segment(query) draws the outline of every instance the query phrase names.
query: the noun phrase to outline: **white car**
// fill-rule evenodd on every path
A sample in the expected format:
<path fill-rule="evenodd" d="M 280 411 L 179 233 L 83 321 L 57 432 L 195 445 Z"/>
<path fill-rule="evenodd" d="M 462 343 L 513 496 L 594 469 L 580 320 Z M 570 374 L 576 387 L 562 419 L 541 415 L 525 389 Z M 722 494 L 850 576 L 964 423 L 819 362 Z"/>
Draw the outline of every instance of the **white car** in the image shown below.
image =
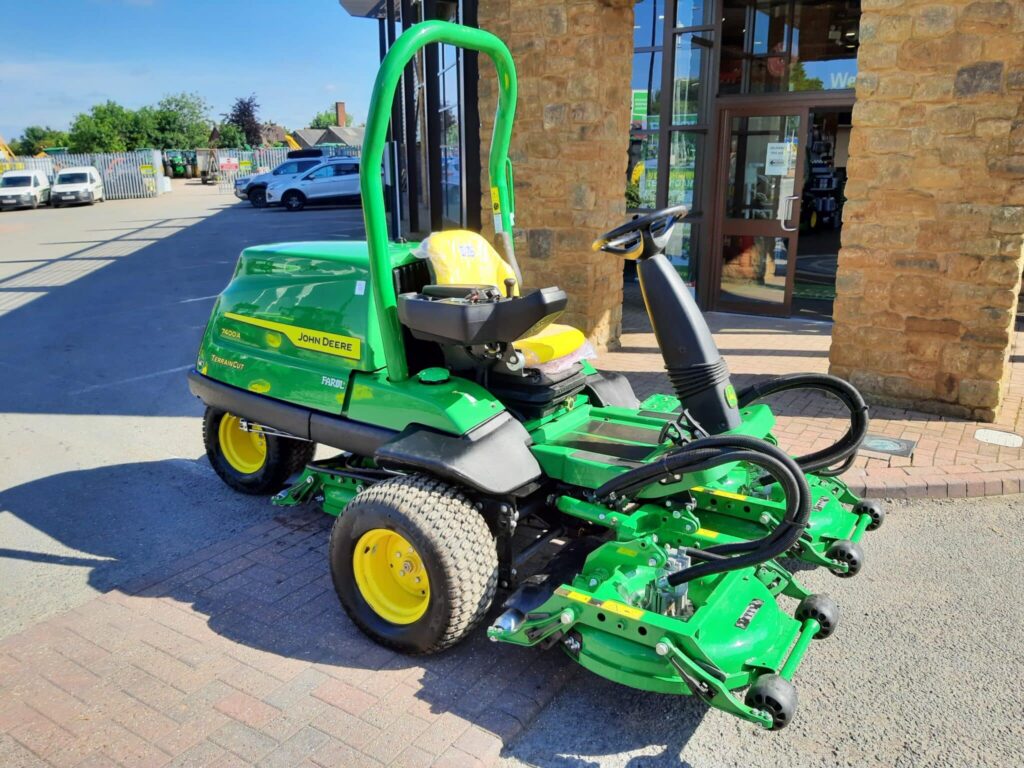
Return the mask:
<path fill-rule="evenodd" d="M 300 211 L 307 205 L 345 202 L 359 200 L 359 158 L 332 158 L 317 165 L 302 176 L 273 182 L 268 185 L 266 191 L 266 201 L 268 205 L 281 205 L 290 211 Z"/>
<path fill-rule="evenodd" d="M 304 158 L 302 159 L 289 159 L 279 165 L 272 172 L 237 178 L 234 184 L 234 193 L 237 198 L 244 200 L 248 199 L 253 206 L 259 208 L 266 206 L 266 190 L 269 184 L 298 176 L 310 170 L 323 162 L 323 158 Z"/>
<path fill-rule="evenodd" d="M 50 184 L 45 172 L 38 170 L 12 170 L 4 173 L 0 178 L 0 210 L 26 207 L 35 208 L 42 203 L 48 202 L 50 198 Z"/>
<path fill-rule="evenodd" d="M 102 177 L 97 169 L 91 166 L 66 167 L 59 171 L 51 189 L 50 200 L 51 206 L 55 208 L 68 204 L 85 203 L 92 204 L 97 201 L 106 201 Z"/>

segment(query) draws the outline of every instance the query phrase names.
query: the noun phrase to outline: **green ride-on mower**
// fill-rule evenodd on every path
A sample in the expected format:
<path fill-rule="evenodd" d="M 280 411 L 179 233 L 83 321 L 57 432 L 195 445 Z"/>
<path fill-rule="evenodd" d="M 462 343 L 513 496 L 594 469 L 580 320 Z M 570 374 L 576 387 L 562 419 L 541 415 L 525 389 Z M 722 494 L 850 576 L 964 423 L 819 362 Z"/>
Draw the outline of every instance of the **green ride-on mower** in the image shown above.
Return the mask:
<path fill-rule="evenodd" d="M 810 374 L 774 379 L 737 393 L 700 311 L 663 251 L 683 207 L 664 209 L 633 220 L 598 238 L 595 249 L 637 261 L 642 292 L 674 392 L 638 402 L 626 378 L 594 369 L 583 333 L 556 321 L 567 305 L 566 292 L 554 287 L 526 291 L 514 256 L 512 176 L 508 156 L 517 92 L 514 64 L 505 44 L 486 31 L 431 20 L 406 30 L 387 53 L 375 83 L 360 171 L 367 242 L 308 242 L 246 248 L 208 323 L 189 387 L 205 403 L 204 440 L 212 467 L 229 486 L 246 493 L 271 494 L 282 507 L 314 500 L 336 518 L 329 545 L 330 569 L 342 606 L 361 631 L 388 647 L 410 653 L 438 652 L 460 641 L 488 615 L 500 590 L 505 604 L 487 631 L 492 640 L 522 645 L 557 646 L 594 673 L 641 690 L 697 695 L 712 706 L 774 730 L 793 718 L 797 694 L 790 681 L 812 640 L 833 633 L 840 614 L 830 598 L 809 593 L 778 559 L 792 556 L 849 577 L 862 567 L 861 536 L 883 522 L 882 506 L 856 498 L 836 476 L 852 461 L 867 427 L 866 405 L 853 387 L 833 377 Z M 489 55 L 496 67 L 500 94 L 489 160 L 492 208 L 501 254 L 479 234 L 463 231 L 435 232 L 420 243 L 388 242 L 380 168 L 394 94 L 404 67 L 419 49 L 434 42 L 456 45 Z M 776 446 L 773 413 L 761 398 L 793 389 L 817 389 L 838 397 L 851 410 L 851 430 L 832 448 L 793 458 Z M 557 553 L 527 579 L 525 564 L 558 545 Z M 317 443 L 340 450 L 334 458 L 312 461 Z"/>

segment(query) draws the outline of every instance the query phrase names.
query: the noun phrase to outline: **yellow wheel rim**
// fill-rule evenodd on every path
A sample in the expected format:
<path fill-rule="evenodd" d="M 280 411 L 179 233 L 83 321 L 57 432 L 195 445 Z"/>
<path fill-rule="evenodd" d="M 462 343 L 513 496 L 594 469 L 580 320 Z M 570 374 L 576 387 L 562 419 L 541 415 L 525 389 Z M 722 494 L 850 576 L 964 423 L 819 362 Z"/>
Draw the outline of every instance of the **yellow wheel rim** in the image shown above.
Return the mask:
<path fill-rule="evenodd" d="M 374 529 L 364 533 L 357 543 L 353 556 L 353 568 L 355 580 L 361 594 L 371 609 L 379 616 L 390 623 L 402 625 L 414 623 L 425 614 L 430 600 L 430 592 L 428 576 L 419 553 L 401 534 L 389 529 Z"/>
<path fill-rule="evenodd" d="M 267 454 L 266 438 L 257 426 L 251 427 L 252 431 L 243 431 L 239 418 L 231 414 L 225 414 L 221 419 L 218 432 L 220 446 L 224 456 L 231 467 L 242 474 L 254 474 L 262 468 L 266 460 Z"/>

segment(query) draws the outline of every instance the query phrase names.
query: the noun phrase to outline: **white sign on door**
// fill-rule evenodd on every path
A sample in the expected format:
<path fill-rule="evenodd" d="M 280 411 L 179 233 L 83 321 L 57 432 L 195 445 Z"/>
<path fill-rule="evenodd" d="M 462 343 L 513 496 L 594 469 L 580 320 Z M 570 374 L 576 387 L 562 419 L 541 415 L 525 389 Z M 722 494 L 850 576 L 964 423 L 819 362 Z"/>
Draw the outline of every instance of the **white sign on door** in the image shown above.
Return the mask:
<path fill-rule="evenodd" d="M 771 142 L 767 144 L 765 167 L 765 176 L 789 176 L 795 174 L 796 158 L 796 142 L 791 140 L 782 142 Z"/>

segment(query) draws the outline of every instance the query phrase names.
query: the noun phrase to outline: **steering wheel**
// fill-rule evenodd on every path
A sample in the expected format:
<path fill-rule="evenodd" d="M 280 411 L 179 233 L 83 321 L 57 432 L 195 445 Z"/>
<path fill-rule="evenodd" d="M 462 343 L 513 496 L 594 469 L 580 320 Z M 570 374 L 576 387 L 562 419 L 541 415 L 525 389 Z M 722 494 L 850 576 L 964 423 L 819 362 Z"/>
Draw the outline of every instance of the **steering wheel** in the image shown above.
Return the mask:
<path fill-rule="evenodd" d="M 688 205 L 677 205 L 655 211 L 633 219 L 597 238 L 592 245 L 593 250 L 599 250 L 629 259 L 636 259 L 652 257 L 664 251 L 668 244 L 674 225 L 688 213 Z"/>

